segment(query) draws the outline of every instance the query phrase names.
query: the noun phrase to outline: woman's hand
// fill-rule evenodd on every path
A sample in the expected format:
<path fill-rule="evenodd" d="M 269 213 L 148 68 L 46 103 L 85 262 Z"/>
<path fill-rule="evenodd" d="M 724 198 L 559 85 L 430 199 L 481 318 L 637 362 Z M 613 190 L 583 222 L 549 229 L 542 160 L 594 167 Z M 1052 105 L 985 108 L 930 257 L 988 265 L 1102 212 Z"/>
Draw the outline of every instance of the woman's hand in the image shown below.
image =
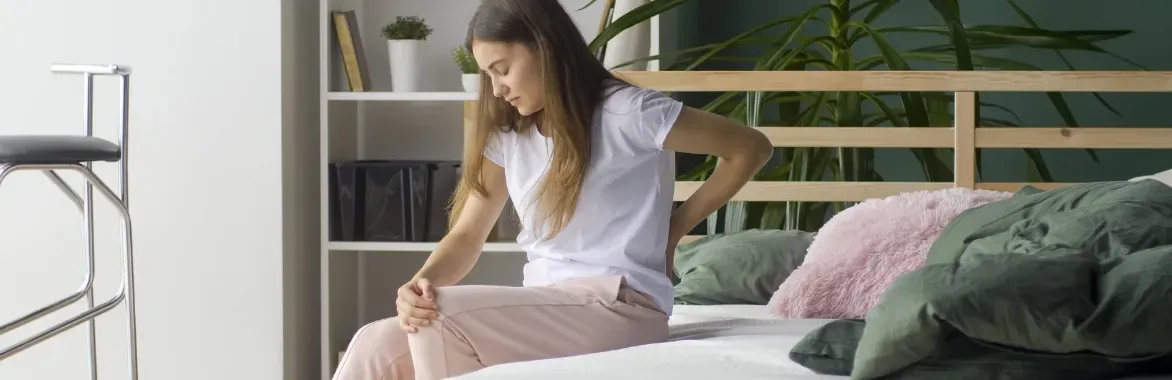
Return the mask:
<path fill-rule="evenodd" d="M 675 253 L 679 243 L 686 234 L 687 229 L 680 233 L 679 223 L 673 215 L 669 229 L 669 233 L 665 255 L 666 257 L 666 274 L 669 280 L 673 284 L 677 284 L 679 280 L 674 269 L 674 261 Z"/>
<path fill-rule="evenodd" d="M 429 325 L 438 317 L 435 286 L 449 286 L 458 283 L 474 266 L 480 255 L 484 244 L 493 227 L 497 222 L 508 199 L 508 195 L 503 168 L 486 159 L 480 177 L 484 180 L 486 193 L 480 194 L 462 186 L 457 192 L 459 204 L 453 212 L 454 224 L 414 277 L 397 290 L 396 307 L 401 327 L 409 333 L 417 332 L 420 327 Z"/>
<path fill-rule="evenodd" d="M 666 252 L 667 263 L 666 264 L 666 274 L 669 280 L 673 285 L 678 283 L 679 281 L 674 269 L 674 257 L 677 244 L 673 242 L 669 242 Z"/>
<path fill-rule="evenodd" d="M 435 293 L 429 281 L 423 277 L 408 282 L 398 289 L 396 304 L 400 326 L 408 333 L 417 332 L 419 327 L 430 325 L 431 321 L 438 317 Z"/>

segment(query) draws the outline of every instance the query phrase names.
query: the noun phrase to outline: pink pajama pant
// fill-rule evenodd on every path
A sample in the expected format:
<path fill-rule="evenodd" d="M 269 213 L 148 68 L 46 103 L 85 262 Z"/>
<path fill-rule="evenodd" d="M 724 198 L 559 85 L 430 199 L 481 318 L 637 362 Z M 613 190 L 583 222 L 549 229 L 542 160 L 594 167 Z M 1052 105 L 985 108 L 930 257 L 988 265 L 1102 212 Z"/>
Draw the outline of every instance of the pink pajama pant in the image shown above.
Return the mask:
<path fill-rule="evenodd" d="M 412 335 L 404 332 L 394 317 L 364 325 L 354 336 L 334 376 L 334 380 L 433 380 L 464 374 L 489 366 L 506 363 L 586 354 L 663 341 L 668 337 L 668 317 L 646 296 L 627 287 L 622 277 L 603 277 L 573 280 L 545 287 L 461 286 L 441 287 L 436 289 L 439 318 Z"/>

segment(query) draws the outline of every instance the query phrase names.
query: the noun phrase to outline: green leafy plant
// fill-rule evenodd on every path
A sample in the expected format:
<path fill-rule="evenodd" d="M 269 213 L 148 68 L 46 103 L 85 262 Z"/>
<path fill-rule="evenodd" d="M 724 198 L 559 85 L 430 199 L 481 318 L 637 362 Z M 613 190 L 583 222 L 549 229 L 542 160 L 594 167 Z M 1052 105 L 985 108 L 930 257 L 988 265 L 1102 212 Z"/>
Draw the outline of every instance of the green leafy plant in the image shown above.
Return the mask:
<path fill-rule="evenodd" d="M 434 30 L 426 24 L 425 20 L 416 16 L 397 16 L 395 21 L 384 26 L 382 30 L 383 37 L 389 40 L 426 40 Z"/>
<path fill-rule="evenodd" d="M 452 50 L 452 57 L 463 74 L 476 74 L 480 71 L 478 65 L 473 55 L 464 47 L 460 46 Z"/>
<path fill-rule="evenodd" d="M 1013 0 L 1006 0 L 1025 25 L 967 25 L 962 22 L 958 0 L 930 0 L 922 3 L 932 6 L 943 22 L 939 25 L 926 25 L 881 27 L 871 25 L 901 0 L 870 0 L 853 3 L 849 0 L 830 0 L 812 7 L 798 16 L 781 18 L 745 28 L 743 32 L 723 42 L 692 47 L 626 62 L 614 68 L 651 60 L 670 62 L 663 70 L 689 71 L 716 60 L 749 64 L 747 70 L 914 70 L 913 64 L 945 65 L 954 70 L 1043 70 L 1034 64 L 985 53 L 1005 48 L 1032 48 L 1056 52 L 1069 70 L 1076 70 L 1061 52 L 1078 51 L 1106 54 L 1143 70 L 1142 66 L 1101 48 L 1098 43 L 1132 34 L 1130 30 L 1056 30 L 1043 28 Z M 778 116 L 773 121 L 785 126 L 818 127 L 951 126 L 953 94 L 933 92 L 753 92 L 722 93 L 702 108 L 758 127 L 762 122 L 761 111 L 772 108 Z M 780 148 L 780 162 L 767 168 L 754 179 L 760 181 L 883 181 L 876 169 L 873 148 Z M 824 223 L 830 207 L 840 211 L 846 204 L 837 203 L 770 202 L 752 203 L 734 202 L 725 209 L 725 230 L 744 228 L 774 228 L 816 230 Z M 615 19 L 589 44 L 595 52 L 624 30 L 681 5 L 690 0 L 653 0 Z M 952 181 L 951 149 L 911 149 L 927 181 Z M 978 124 L 985 127 L 1017 127 L 1022 123 L 1010 107 L 978 100 Z M 1054 181 L 1039 150 L 1024 149 L 1029 159 L 1030 181 Z M 1068 127 L 1080 126 L 1062 93 L 1051 92 L 1044 94 Z M 943 39 L 925 46 L 899 51 L 889 41 L 904 35 L 925 35 Z M 705 180 L 715 166 L 716 157 L 708 157 L 702 165 L 680 176 L 680 180 Z M 753 57 L 724 55 L 730 47 L 747 45 L 763 48 L 763 54 Z M 867 41 L 878 48 L 879 54 L 864 56 L 854 48 Z M 825 24 L 827 32 L 813 35 L 802 32 L 804 25 Z M 1119 113 L 1098 94 L 1092 94 L 1108 111 Z M 715 232 L 715 217 L 709 222 L 709 233 Z M 1097 154 L 1088 148 L 1087 153 L 1098 163 Z M 1000 118 L 988 116 L 999 112 L 1009 116 Z M 783 26 L 780 34 L 772 33 Z"/>

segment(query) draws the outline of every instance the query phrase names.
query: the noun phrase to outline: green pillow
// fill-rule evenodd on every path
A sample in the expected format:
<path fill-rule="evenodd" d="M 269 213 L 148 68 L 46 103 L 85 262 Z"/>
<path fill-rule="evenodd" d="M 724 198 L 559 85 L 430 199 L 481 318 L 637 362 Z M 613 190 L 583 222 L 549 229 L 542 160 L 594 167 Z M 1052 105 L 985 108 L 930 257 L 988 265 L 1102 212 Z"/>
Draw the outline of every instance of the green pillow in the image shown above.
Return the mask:
<path fill-rule="evenodd" d="M 1095 355 L 1053 355 L 1029 353 L 973 340 L 961 334 L 952 334 L 945 338 L 949 342 L 939 353 L 882 378 L 890 380 L 946 379 L 955 380 L 1018 379 L 1045 380 L 1139 378 L 1134 376 L 1165 374 L 1172 363 L 1172 355 L 1138 363 L 1127 363 Z M 808 334 L 792 348 L 788 358 L 818 374 L 842 376 L 850 376 L 853 371 L 854 357 L 867 324 L 860 319 L 842 319 L 832 321 Z M 1161 377 L 1142 377 L 1146 379 L 1156 379 Z"/>
<path fill-rule="evenodd" d="M 787 277 L 801 264 L 814 237 L 813 233 L 795 230 L 753 229 L 733 233 L 712 235 L 678 246 L 674 257 L 674 267 L 679 280 L 675 287 L 675 304 L 686 305 L 751 304 L 764 305 Z"/>

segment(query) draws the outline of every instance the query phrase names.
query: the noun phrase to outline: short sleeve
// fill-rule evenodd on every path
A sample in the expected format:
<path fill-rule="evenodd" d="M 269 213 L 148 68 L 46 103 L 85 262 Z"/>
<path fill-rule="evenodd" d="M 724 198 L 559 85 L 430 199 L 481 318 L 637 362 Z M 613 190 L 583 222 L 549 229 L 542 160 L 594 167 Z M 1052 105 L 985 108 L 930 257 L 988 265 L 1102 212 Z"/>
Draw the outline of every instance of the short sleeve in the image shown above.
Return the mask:
<path fill-rule="evenodd" d="M 492 132 L 489 136 L 486 146 L 483 152 L 483 156 L 499 166 L 504 167 L 506 160 L 502 142 L 502 133 L 498 132 Z"/>
<path fill-rule="evenodd" d="M 640 89 L 632 99 L 636 108 L 637 121 L 634 136 L 640 146 L 654 150 L 662 150 L 667 135 L 676 122 L 683 108 L 682 102 L 675 100 L 659 91 Z"/>

